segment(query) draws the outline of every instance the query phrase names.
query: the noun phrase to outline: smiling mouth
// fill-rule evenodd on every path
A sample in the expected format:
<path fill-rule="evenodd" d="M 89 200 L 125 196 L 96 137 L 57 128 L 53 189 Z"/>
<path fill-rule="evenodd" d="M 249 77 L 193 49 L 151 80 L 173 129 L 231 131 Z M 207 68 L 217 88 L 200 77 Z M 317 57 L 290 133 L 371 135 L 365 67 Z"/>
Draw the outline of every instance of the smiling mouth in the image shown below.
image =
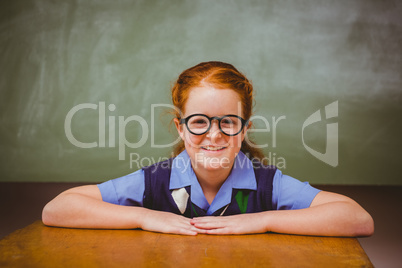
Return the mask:
<path fill-rule="evenodd" d="M 225 149 L 227 147 L 218 146 L 220 147 L 212 146 L 202 146 L 201 148 L 205 150 L 212 151 L 217 151 Z"/>

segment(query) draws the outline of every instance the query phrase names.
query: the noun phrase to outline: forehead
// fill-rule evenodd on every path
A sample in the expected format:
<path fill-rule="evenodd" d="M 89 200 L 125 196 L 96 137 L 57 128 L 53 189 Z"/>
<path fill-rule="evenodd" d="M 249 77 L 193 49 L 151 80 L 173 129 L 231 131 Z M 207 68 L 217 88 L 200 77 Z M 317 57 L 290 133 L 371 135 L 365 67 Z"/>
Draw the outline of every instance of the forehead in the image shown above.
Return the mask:
<path fill-rule="evenodd" d="M 191 89 L 187 100 L 185 106 L 185 115 L 187 116 L 192 114 L 199 113 L 205 114 L 209 116 L 215 116 L 229 114 L 233 114 L 237 115 L 242 116 L 242 105 L 240 97 L 234 90 L 230 89 L 217 89 L 213 87 L 196 87 Z"/>

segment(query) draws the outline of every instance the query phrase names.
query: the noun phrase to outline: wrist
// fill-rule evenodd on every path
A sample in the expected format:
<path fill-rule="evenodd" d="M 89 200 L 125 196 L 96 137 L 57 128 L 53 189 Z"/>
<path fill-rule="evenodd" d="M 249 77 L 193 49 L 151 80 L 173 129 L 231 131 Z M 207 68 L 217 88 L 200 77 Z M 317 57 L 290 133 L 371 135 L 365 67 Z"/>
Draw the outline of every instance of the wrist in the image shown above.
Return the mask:
<path fill-rule="evenodd" d="M 142 207 L 133 207 L 134 211 L 134 213 L 132 213 L 133 223 L 133 224 L 135 227 L 136 228 L 144 229 L 144 225 L 148 222 L 148 217 L 149 219 L 151 212 L 152 214 L 152 210 Z"/>
<path fill-rule="evenodd" d="M 271 232 L 272 228 L 271 229 L 272 223 L 272 211 L 266 211 L 261 213 L 262 215 L 262 220 L 264 232 Z"/>

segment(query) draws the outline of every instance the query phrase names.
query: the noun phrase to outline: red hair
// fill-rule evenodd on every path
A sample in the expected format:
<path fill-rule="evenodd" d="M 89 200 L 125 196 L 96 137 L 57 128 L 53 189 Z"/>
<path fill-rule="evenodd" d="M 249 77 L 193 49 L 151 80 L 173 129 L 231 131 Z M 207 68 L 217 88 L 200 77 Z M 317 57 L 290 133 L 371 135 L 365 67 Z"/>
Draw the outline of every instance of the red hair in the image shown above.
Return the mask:
<path fill-rule="evenodd" d="M 219 89 L 233 89 L 239 96 L 242 104 L 243 118 L 249 120 L 252 114 L 252 110 L 254 101 L 252 83 L 240 72 L 231 64 L 215 61 L 211 61 L 209 62 L 203 62 L 182 72 L 172 87 L 172 100 L 173 104 L 176 108 L 175 114 L 176 118 L 180 118 L 181 116 L 180 112 L 184 113 L 185 109 L 184 110 L 191 89 L 195 87 L 209 86 Z M 261 161 L 265 158 L 261 150 L 253 147 L 252 144 L 247 143 L 245 138 L 242 144 L 241 151 L 247 155 L 251 159 L 256 158 Z M 175 148 L 173 154 L 176 156 L 184 150 L 184 143 L 182 140 Z"/>

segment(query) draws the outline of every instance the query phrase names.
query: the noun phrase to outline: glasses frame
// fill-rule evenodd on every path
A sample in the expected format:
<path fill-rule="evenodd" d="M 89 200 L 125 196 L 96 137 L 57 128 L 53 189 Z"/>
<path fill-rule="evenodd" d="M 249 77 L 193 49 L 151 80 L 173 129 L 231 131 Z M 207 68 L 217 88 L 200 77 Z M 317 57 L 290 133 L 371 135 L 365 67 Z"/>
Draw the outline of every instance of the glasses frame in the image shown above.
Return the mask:
<path fill-rule="evenodd" d="M 212 120 L 217 120 L 218 122 L 218 126 L 221 132 L 226 135 L 229 136 L 235 136 L 239 134 L 244 128 L 247 123 L 248 125 L 249 120 L 246 120 L 241 117 L 237 115 L 230 114 L 219 117 L 218 116 L 210 117 L 204 114 L 193 114 L 185 118 L 181 118 L 179 122 L 181 124 L 185 124 L 189 132 L 194 135 L 203 135 L 209 131 L 212 125 Z M 201 133 L 196 133 L 192 132 L 188 126 L 188 121 L 195 116 L 203 116 L 209 119 L 209 126 L 205 132 Z M 237 133 L 233 134 L 228 134 L 223 131 L 221 127 L 221 123 L 222 119 L 228 117 L 235 117 L 241 120 L 241 127 L 239 131 Z"/>

